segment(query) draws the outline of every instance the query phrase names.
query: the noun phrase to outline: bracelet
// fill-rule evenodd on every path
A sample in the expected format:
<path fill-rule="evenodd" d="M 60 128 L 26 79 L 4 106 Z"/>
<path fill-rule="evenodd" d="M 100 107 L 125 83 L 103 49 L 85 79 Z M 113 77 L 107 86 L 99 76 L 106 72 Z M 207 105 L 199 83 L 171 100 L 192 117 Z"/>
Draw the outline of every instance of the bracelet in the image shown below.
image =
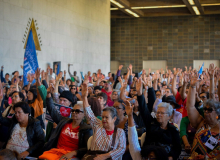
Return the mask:
<path fill-rule="evenodd" d="M 192 86 L 190 85 L 191 88 L 196 88 L 196 86 Z"/>

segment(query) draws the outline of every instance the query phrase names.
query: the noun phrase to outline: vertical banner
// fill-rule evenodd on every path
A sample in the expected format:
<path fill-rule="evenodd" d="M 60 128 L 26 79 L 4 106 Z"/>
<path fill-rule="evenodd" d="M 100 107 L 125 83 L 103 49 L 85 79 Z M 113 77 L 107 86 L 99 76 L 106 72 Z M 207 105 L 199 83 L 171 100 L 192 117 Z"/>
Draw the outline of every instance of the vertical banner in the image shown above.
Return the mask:
<path fill-rule="evenodd" d="M 39 66 L 38 67 L 38 62 L 36 52 L 35 46 L 33 38 L 32 29 L 31 29 L 29 34 L 26 47 L 25 51 L 24 58 L 23 73 L 24 85 L 27 85 L 28 83 L 28 82 L 27 78 L 28 74 L 34 74 L 36 70 Z M 35 83 L 34 81 L 36 80 L 34 80 L 33 83 Z"/>

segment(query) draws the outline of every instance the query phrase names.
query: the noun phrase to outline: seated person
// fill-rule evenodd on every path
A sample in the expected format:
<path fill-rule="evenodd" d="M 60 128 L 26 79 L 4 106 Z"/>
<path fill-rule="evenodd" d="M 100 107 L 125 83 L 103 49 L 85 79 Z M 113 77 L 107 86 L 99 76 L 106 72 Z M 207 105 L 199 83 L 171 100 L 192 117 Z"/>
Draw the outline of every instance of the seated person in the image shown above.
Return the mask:
<path fill-rule="evenodd" d="M 158 105 L 156 112 L 156 119 L 152 117 L 148 108 L 148 105 L 146 104 L 144 96 L 143 97 L 142 92 L 143 84 L 140 78 L 138 81 L 136 85 L 136 89 L 138 93 L 137 99 L 139 104 L 140 113 L 144 121 L 146 128 L 146 136 L 145 140 L 144 145 L 150 147 L 151 145 L 160 147 L 164 149 L 168 153 L 169 159 L 173 159 L 174 160 L 178 159 L 179 156 L 181 152 L 181 148 L 179 132 L 178 132 L 177 128 L 168 122 L 173 112 L 173 108 L 169 103 L 165 103 L 163 102 Z M 156 92 L 152 89 L 151 85 L 148 90 L 148 97 L 153 94 Z"/>
<path fill-rule="evenodd" d="M 97 98 L 99 101 L 101 106 L 101 110 L 102 110 L 106 107 L 107 101 L 107 95 L 105 93 L 101 92 L 102 93 L 98 93 Z"/>
<path fill-rule="evenodd" d="M 146 160 L 150 159 L 163 160 L 168 160 L 168 154 L 162 147 L 154 146 L 145 146 L 141 148 L 140 147 L 138 140 L 138 136 L 135 125 L 133 117 L 133 107 L 128 100 L 125 103 L 125 109 L 128 116 L 128 131 L 129 149 L 130 153 L 132 158 L 136 160 L 141 160 L 146 159 Z"/>
<path fill-rule="evenodd" d="M 101 93 L 101 87 L 99 86 L 95 86 L 94 89 L 94 93 L 95 95 L 93 96 L 97 97 L 98 93 Z"/>
<path fill-rule="evenodd" d="M 94 114 L 97 118 L 101 120 L 102 119 L 101 116 L 101 112 L 102 112 L 100 103 L 96 97 L 90 97 L 89 99 L 88 97 L 88 102 L 91 107 L 92 110 Z"/>
<path fill-rule="evenodd" d="M 0 124 L 2 125 L 9 126 L 9 134 L 6 140 L 6 148 L 19 153 L 19 157 L 21 158 L 25 158 L 30 155 L 31 156 L 38 156 L 38 149 L 43 147 L 45 135 L 43 130 L 40 124 L 40 121 L 30 116 L 31 109 L 30 108 L 27 103 L 23 102 L 19 102 L 14 105 L 15 116 L 14 117 L 10 119 L 2 117 L 1 113 L 0 116 Z"/>
<path fill-rule="evenodd" d="M 120 159 L 124 153 L 126 148 L 126 141 L 125 134 L 123 130 L 119 128 L 115 128 L 117 120 L 117 114 L 116 109 L 112 107 L 108 107 L 104 109 L 103 108 L 102 117 L 102 121 L 95 117 L 95 116 L 90 107 L 87 99 L 88 93 L 88 88 L 87 84 L 83 84 L 82 91 L 82 96 L 84 109 L 86 113 L 85 114 L 87 119 L 89 120 L 93 130 L 93 141 L 92 139 L 90 151 L 84 156 L 96 156 L 95 160 L 96 159 L 101 159 L 103 160 L 109 158 L 116 160 Z M 96 155 L 98 150 L 100 154 Z"/>
<path fill-rule="evenodd" d="M 89 138 L 92 134 L 92 130 L 91 127 L 83 122 L 84 114 L 83 107 L 76 103 L 71 111 L 72 115 L 72 118 L 62 117 L 60 113 L 56 110 L 53 103 L 53 99 L 51 98 L 52 90 L 50 86 L 47 90 L 48 92 L 46 101 L 47 105 L 47 108 L 53 120 L 57 125 L 56 129 L 52 134 L 49 140 L 46 144 L 43 149 L 45 152 L 38 158 L 41 159 L 49 159 L 47 160 L 61 159 L 82 158 L 85 153 L 86 153 L 87 149 L 87 142 Z M 65 90 L 62 94 L 66 92 Z"/>
<path fill-rule="evenodd" d="M 219 127 L 220 129 L 220 121 L 219 123 L 218 118 L 220 115 L 220 104 L 214 100 L 213 99 L 209 99 L 205 101 L 203 108 L 204 113 L 204 117 L 202 117 L 195 107 L 195 100 L 196 88 L 198 81 L 198 76 L 196 76 L 192 79 L 191 79 L 189 91 L 187 101 L 187 106 L 188 116 L 189 120 L 193 127 L 197 129 L 194 139 L 191 151 L 191 159 L 195 159 L 202 155 L 211 159 L 220 159 L 220 146 L 219 142 L 220 132 Z M 213 76 L 213 81 L 214 79 L 214 74 L 209 77 Z M 212 139 L 209 138 L 212 137 Z"/>
<path fill-rule="evenodd" d="M 0 151 L 0 160 L 17 160 L 17 158 L 18 154 L 14 151 L 12 151 L 8 149 L 4 149 Z"/>
<path fill-rule="evenodd" d="M 196 129 L 192 127 L 192 125 L 190 123 L 188 116 L 187 116 L 183 118 L 182 118 L 180 126 L 180 136 L 184 145 L 185 149 L 185 150 L 188 154 L 189 152 L 190 154 L 191 148 L 193 141 L 196 131 Z"/>

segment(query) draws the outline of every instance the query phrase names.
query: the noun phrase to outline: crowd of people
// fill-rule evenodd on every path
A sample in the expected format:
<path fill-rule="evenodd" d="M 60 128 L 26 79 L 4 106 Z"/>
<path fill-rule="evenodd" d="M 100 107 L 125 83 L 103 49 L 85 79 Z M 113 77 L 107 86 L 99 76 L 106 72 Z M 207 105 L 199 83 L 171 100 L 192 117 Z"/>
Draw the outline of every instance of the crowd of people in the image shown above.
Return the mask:
<path fill-rule="evenodd" d="M 185 67 L 184 69 L 176 68 L 163 70 L 163 69 L 154 72 L 142 70 L 140 73 L 133 73 L 131 63 L 127 68 L 127 73 L 121 74 L 123 65 L 120 65 L 116 73 L 109 72 L 107 76 L 102 73 L 101 69 L 91 75 L 90 71 L 86 74 L 81 73 L 79 77 L 75 70 L 72 75 L 70 69 L 71 65 L 68 65 L 69 80 L 67 77 L 67 72 L 58 70 L 56 66 L 54 70 L 48 66 L 46 71 L 42 70 L 39 67 L 34 74 L 28 74 L 28 84 L 24 85 L 23 78 L 17 70 L 11 74 L 7 73 L 4 75 L 4 66 L 1 67 L 0 96 L 0 159 L 9 160 L 23 159 L 32 157 L 40 159 L 55 160 L 93 160 L 131 160 L 153 159 L 160 160 L 175 160 L 180 159 L 182 152 L 186 156 L 181 159 L 214 160 L 220 160 L 220 104 L 219 100 L 220 92 L 220 69 L 211 64 L 202 70 L 189 68 Z"/>

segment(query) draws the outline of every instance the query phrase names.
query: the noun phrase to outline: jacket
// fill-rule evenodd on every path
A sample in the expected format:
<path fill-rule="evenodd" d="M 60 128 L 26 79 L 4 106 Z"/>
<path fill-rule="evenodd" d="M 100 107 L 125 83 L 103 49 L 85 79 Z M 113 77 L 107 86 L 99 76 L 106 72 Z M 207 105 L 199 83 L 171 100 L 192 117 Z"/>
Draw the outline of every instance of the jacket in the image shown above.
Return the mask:
<path fill-rule="evenodd" d="M 137 101 L 138 99 L 140 113 L 143 119 L 145 125 L 147 129 L 146 134 L 144 145 L 150 145 L 163 146 L 163 147 L 167 152 L 170 155 L 168 156 L 172 156 L 174 160 L 178 159 L 179 156 L 181 152 L 181 148 L 180 139 L 179 133 L 176 127 L 169 123 L 167 125 L 167 130 L 162 129 L 156 119 L 153 119 L 150 113 L 151 113 L 155 99 L 155 93 L 153 88 L 149 88 L 148 91 L 148 97 L 149 101 L 148 104 L 149 106 L 146 105 L 145 99 L 143 95 L 139 96 L 137 96 Z M 153 101 L 150 100 L 153 99 Z"/>
<path fill-rule="evenodd" d="M 29 152 L 30 156 L 34 156 L 38 155 L 38 149 L 43 147 L 44 146 L 44 142 L 45 136 L 44 132 L 40 124 L 40 121 L 30 116 L 28 118 L 28 124 L 26 128 L 27 138 L 29 144 L 29 148 L 27 151 Z M 10 119 L 2 117 L 0 113 L 0 123 L 5 126 L 9 126 L 8 135 L 6 139 L 6 144 L 4 145 L 4 149 L 5 148 L 7 144 L 9 139 L 10 139 L 14 128 L 17 123 L 18 123 L 15 117 L 14 115 L 14 117 Z"/>
<path fill-rule="evenodd" d="M 53 148 L 56 148 L 61 131 L 65 124 L 72 122 L 72 119 L 70 118 L 62 117 L 59 113 L 55 108 L 53 103 L 54 103 L 52 98 L 47 98 L 46 101 L 47 109 L 54 122 L 57 124 L 56 130 L 54 131 L 49 140 L 45 145 L 43 149 L 43 151 L 47 151 Z M 79 129 L 79 144 L 76 157 L 77 156 L 78 158 L 82 158 L 87 151 L 87 142 L 90 137 L 93 133 L 91 126 L 81 122 Z"/>

